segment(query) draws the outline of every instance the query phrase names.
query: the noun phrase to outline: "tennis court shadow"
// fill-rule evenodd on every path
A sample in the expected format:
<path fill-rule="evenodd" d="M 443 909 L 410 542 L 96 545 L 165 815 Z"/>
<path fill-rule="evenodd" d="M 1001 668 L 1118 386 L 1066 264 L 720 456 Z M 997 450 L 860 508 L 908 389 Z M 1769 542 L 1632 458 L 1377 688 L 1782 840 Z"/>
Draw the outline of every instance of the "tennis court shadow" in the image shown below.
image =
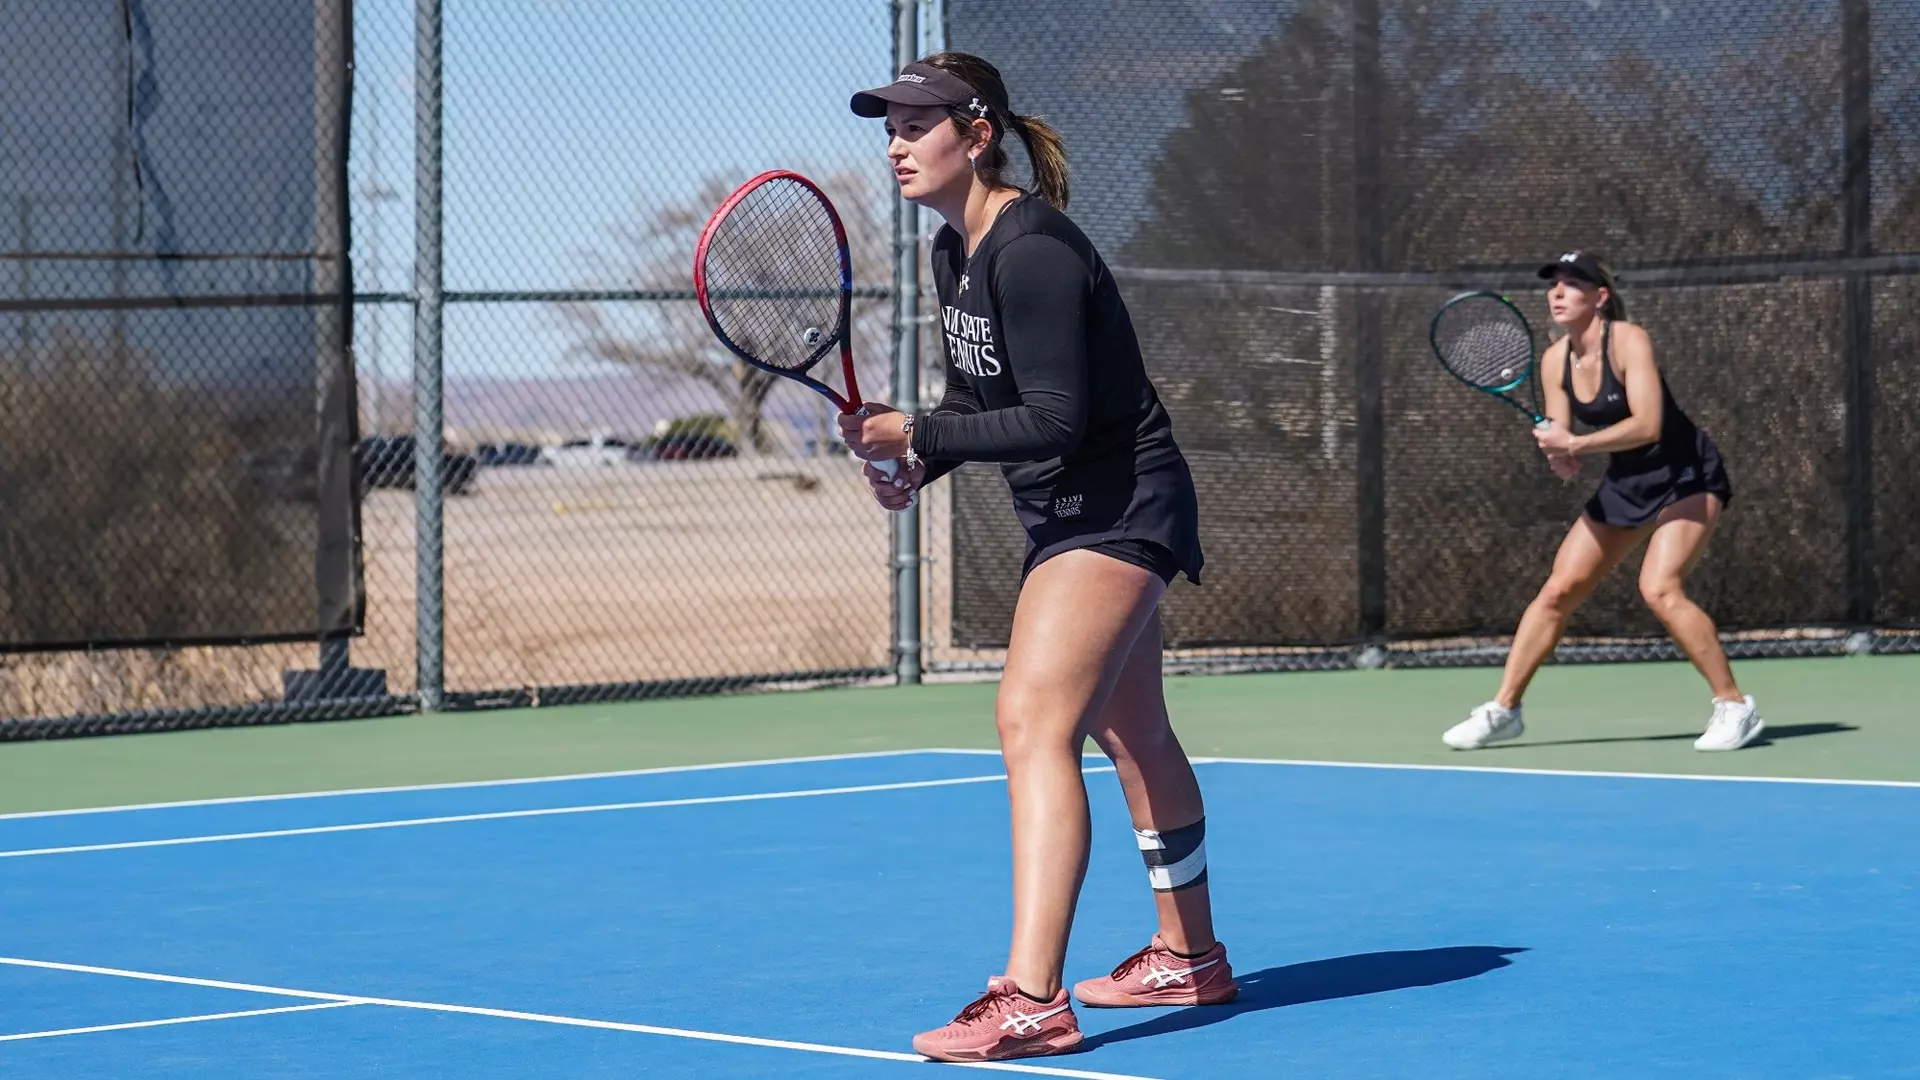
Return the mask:
<path fill-rule="evenodd" d="M 1484 750 L 1516 750 L 1547 746 L 1593 745 L 1621 743 L 1693 741 L 1699 737 L 1699 731 L 1645 736 L 1626 736 L 1501 743 L 1482 748 Z M 1858 726 L 1842 723 L 1822 722 L 1804 724 L 1770 725 L 1763 730 L 1759 738 L 1748 744 L 1748 748 L 1761 747 L 1781 739 L 1859 731 Z"/>
<path fill-rule="evenodd" d="M 1439 984 L 1476 977 L 1512 964 L 1508 957 L 1528 950 L 1524 947 L 1456 946 L 1427 949 L 1368 953 L 1269 968 L 1237 976 L 1241 988 L 1237 999 L 1226 1005 L 1189 1007 L 1086 1038 L 1084 1049 L 1213 1025 L 1250 1012 Z"/>
<path fill-rule="evenodd" d="M 1748 744 L 1748 748 L 1765 746 L 1777 740 L 1782 739 L 1850 732 L 1860 730 L 1856 725 L 1826 722 L 1794 725 L 1770 725 L 1764 729 L 1758 738 Z"/>

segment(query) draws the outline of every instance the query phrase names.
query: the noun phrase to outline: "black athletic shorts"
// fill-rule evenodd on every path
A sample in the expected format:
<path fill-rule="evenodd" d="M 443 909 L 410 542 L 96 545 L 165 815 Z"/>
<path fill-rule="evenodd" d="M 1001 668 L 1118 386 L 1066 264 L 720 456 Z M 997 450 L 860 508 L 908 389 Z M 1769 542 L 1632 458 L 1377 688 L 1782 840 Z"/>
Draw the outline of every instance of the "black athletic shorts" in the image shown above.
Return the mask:
<path fill-rule="evenodd" d="M 1136 469 L 1133 458 L 1121 456 L 1117 461 L 1075 470 L 1044 491 L 1015 492 L 1015 508 L 1028 537 L 1021 580 L 1036 566 L 1063 551 L 1089 548 L 1151 571 L 1168 583 L 1182 573 L 1197 586 L 1204 558 L 1198 538 L 1198 505 L 1190 473 L 1183 457 L 1152 468 Z"/>
<path fill-rule="evenodd" d="M 1169 585 L 1180 572 L 1178 561 L 1169 549 L 1150 540 L 1135 538 L 1119 538 L 1078 545 L 1056 547 L 1032 562 L 1026 569 L 1027 574 L 1041 562 L 1064 551 L 1081 549 L 1095 551 L 1124 562 L 1147 570 Z"/>

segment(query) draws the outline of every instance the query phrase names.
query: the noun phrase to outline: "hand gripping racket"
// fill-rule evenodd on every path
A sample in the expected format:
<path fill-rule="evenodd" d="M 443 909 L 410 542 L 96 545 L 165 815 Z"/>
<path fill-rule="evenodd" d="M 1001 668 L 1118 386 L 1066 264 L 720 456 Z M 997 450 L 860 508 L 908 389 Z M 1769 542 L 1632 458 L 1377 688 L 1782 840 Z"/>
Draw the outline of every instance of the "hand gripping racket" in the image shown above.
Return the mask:
<path fill-rule="evenodd" d="M 845 229 L 829 199 L 812 181 L 792 171 L 774 170 L 756 176 L 723 200 L 700 235 L 694 263 L 695 293 L 703 313 L 721 343 L 748 364 L 801 383 L 827 397 L 843 414 L 867 413 L 858 388 L 851 343 L 852 268 Z M 838 344 L 845 388 L 845 396 L 807 373 Z M 874 467 L 891 476 L 899 475 L 899 462 L 879 460 Z"/>
<path fill-rule="evenodd" d="M 1536 427 L 1551 427 L 1551 421 L 1541 413 L 1537 380 L 1533 380 L 1536 364 L 1532 330 L 1520 311 L 1504 297 L 1488 292 L 1471 292 L 1451 298 L 1432 318 L 1429 341 L 1441 365 L 1456 378 L 1530 416 Z M 1530 406 L 1511 396 L 1525 384 L 1529 389 Z"/>

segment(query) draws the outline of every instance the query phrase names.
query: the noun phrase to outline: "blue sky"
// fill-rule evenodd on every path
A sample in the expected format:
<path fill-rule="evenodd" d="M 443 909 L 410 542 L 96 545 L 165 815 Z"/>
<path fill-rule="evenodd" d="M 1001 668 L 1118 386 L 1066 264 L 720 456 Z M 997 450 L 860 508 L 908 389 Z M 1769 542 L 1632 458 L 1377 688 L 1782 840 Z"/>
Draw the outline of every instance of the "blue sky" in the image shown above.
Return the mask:
<path fill-rule="evenodd" d="M 445 278 L 448 289 L 518 290 L 626 286 L 598 275 L 583 252 L 606 245 L 610 224 L 641 221 L 654 208 L 687 201 L 708 176 L 737 181 L 774 166 L 810 171 L 884 166 L 878 126 L 851 116 L 845 104 L 850 93 L 890 77 L 891 6 L 883 0 L 464 0 L 446 5 L 444 48 Z M 401 291 L 411 286 L 413 10 L 412 0 L 358 0 L 353 175 L 357 276 L 361 291 Z M 560 358 L 567 342 L 545 304 L 468 307 L 450 315 L 445 351 L 448 375 L 550 375 L 591 370 Z M 392 378 L 405 370 L 410 328 L 406 308 L 394 306 L 359 321 L 364 367 L 377 320 L 382 365 Z M 365 190 L 375 178 L 397 196 L 377 204 Z"/>

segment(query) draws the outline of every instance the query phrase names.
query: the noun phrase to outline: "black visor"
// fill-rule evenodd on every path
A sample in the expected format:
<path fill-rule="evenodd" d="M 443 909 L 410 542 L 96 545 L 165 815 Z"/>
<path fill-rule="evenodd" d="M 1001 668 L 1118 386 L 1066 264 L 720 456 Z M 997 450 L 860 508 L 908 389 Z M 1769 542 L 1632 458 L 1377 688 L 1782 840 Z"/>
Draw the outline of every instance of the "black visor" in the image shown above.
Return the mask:
<path fill-rule="evenodd" d="M 905 67 L 894 82 L 886 86 L 853 94 L 851 109 L 858 116 L 869 118 L 885 117 L 889 103 L 911 106 L 935 106 L 964 108 L 981 118 L 989 117 L 990 103 L 965 81 L 946 71 L 926 64 L 914 63 Z"/>
<path fill-rule="evenodd" d="M 1593 284 L 1603 286 L 1607 285 L 1606 275 L 1595 258 L 1585 252 L 1575 251 L 1561 254 L 1557 260 L 1540 267 L 1538 277 L 1551 281 L 1558 273 L 1565 273 Z"/>

